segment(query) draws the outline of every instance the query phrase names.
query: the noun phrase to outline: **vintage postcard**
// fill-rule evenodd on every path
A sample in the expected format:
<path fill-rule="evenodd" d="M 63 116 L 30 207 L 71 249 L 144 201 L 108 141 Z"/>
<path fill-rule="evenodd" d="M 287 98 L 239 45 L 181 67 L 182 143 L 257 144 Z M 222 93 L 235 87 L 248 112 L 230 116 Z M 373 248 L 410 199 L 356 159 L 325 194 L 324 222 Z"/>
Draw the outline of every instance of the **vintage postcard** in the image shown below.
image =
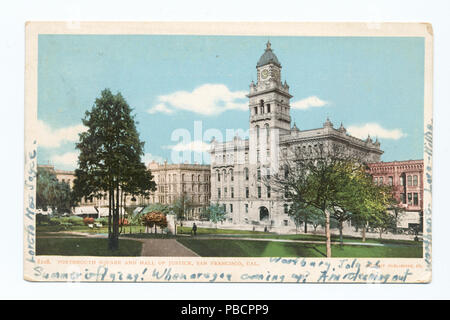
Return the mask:
<path fill-rule="evenodd" d="M 426 283 L 431 281 L 432 103 L 432 25 L 425 23 L 292 23 L 30 22 L 26 24 L 24 228 L 24 279 L 31 281 L 128 282 L 401 283 Z"/>

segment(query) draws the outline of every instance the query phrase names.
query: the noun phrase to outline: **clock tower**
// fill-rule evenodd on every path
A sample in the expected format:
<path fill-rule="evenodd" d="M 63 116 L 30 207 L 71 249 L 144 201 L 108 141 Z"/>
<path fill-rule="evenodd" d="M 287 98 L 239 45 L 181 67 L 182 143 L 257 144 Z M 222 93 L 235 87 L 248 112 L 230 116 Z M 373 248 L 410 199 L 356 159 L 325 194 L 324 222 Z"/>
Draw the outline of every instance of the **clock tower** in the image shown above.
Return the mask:
<path fill-rule="evenodd" d="M 265 51 L 259 60 L 256 66 L 257 72 L 257 83 L 252 82 L 250 85 L 250 93 L 246 96 L 249 98 L 250 118 L 250 128 L 258 131 L 261 129 L 279 129 L 281 134 L 289 132 L 291 127 L 290 106 L 290 100 L 292 97 L 289 93 L 289 87 L 286 82 L 282 83 L 281 78 L 281 65 L 271 47 L 271 44 L 268 40 Z"/>

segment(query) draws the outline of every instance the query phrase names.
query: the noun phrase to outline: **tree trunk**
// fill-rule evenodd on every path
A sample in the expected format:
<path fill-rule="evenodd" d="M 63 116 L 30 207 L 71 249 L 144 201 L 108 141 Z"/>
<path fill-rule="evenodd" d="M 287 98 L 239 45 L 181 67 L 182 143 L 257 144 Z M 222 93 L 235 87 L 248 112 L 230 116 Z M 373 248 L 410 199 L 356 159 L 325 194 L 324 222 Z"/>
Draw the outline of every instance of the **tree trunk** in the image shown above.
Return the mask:
<path fill-rule="evenodd" d="M 362 242 L 365 242 L 366 240 L 366 227 L 365 223 L 362 227 Z"/>
<path fill-rule="evenodd" d="M 383 231 L 381 228 L 380 231 L 379 238 L 382 239 L 382 235 Z"/>
<path fill-rule="evenodd" d="M 326 242 L 326 254 L 327 258 L 331 258 L 331 242 L 330 223 L 330 214 L 328 210 L 326 209 L 324 210 L 325 214 L 325 224 Z"/>
<path fill-rule="evenodd" d="M 108 249 L 111 250 L 112 250 L 112 192 L 110 188 L 109 191 L 109 196 L 108 194 L 109 200 L 109 205 L 108 222 Z"/>
<path fill-rule="evenodd" d="M 339 221 L 339 227 L 340 241 L 340 245 L 342 248 L 343 244 L 343 221 Z"/>
<path fill-rule="evenodd" d="M 308 230 L 307 229 L 307 225 L 308 223 L 306 218 L 305 216 L 304 223 L 304 232 L 306 235 Z"/>

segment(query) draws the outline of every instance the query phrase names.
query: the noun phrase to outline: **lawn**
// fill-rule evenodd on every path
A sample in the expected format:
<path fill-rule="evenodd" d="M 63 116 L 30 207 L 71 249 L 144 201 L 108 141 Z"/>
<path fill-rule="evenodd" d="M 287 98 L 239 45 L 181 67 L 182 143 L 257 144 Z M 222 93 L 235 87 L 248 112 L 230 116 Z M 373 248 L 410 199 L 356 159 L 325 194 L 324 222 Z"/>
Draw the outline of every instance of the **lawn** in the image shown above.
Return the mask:
<path fill-rule="evenodd" d="M 37 255 L 50 255 L 73 256 L 140 256 L 142 247 L 142 242 L 131 240 L 119 240 L 119 251 L 112 251 L 108 250 L 108 239 L 88 238 L 42 238 L 38 237 L 36 243 L 36 251 Z"/>
<path fill-rule="evenodd" d="M 326 257 L 326 248 L 325 244 L 308 244 L 284 242 L 256 241 L 251 240 L 205 239 L 204 240 L 187 238 L 186 239 L 178 238 L 178 241 L 198 254 L 203 257 Z M 422 257 L 422 246 L 385 246 L 387 247 L 343 245 L 342 249 L 339 245 L 332 245 L 332 257 L 402 257 L 417 258 Z"/>

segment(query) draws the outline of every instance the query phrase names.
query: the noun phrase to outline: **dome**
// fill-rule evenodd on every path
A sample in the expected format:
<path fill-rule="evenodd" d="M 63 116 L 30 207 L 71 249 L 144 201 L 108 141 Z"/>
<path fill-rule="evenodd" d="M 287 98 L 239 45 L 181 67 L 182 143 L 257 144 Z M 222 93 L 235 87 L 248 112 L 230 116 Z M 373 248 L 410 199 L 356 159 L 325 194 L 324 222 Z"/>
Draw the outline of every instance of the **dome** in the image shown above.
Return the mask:
<path fill-rule="evenodd" d="M 270 63 L 272 63 L 278 66 L 279 67 L 281 67 L 281 64 L 279 62 L 277 57 L 273 52 L 271 48 L 271 43 L 268 41 L 266 45 L 266 48 L 264 53 L 260 58 L 257 64 L 257 67 L 260 67 Z"/>

